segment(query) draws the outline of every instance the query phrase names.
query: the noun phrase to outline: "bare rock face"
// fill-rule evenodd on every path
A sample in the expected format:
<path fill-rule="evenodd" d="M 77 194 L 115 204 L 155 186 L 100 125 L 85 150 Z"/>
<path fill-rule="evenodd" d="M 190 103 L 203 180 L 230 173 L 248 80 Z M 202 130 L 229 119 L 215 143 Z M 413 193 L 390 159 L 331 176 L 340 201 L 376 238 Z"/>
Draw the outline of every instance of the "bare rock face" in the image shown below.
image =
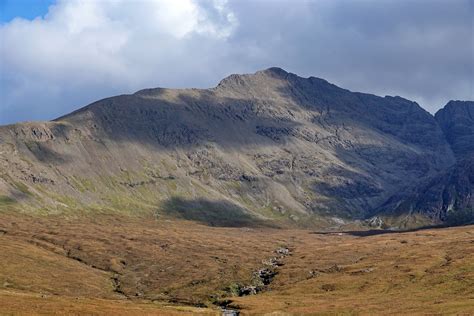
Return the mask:
<path fill-rule="evenodd" d="M 422 183 L 408 195 L 396 194 L 377 210 L 376 213 L 397 214 L 419 214 L 427 216 L 434 222 L 446 222 L 450 224 L 458 224 L 474 222 L 474 101 L 450 101 L 445 107 L 437 112 L 435 117 L 443 131 L 448 142 L 451 146 L 457 160 L 456 164 L 442 172 Z"/>
<path fill-rule="evenodd" d="M 470 156 L 474 155 L 474 101 L 450 101 L 446 106 L 435 114 L 436 119 L 446 136 L 446 138 L 457 158 L 461 159 Z"/>
<path fill-rule="evenodd" d="M 420 185 L 410 197 L 404 200 L 391 212 L 405 214 L 415 213 L 427 215 L 435 222 L 447 222 L 451 224 L 457 224 L 468 223 L 474 221 L 474 159 L 466 159 L 460 161 L 450 168 L 431 179 L 426 184 Z"/>
<path fill-rule="evenodd" d="M 395 194 L 407 195 L 455 163 L 454 155 L 437 121 L 416 103 L 399 97 L 384 97 L 348 91 L 319 78 L 303 78 L 278 68 L 271 68 L 254 74 L 229 76 L 212 89 L 146 89 L 131 95 L 124 95 L 101 100 L 51 122 L 26 123 L 0 127 L 0 195 L 4 197 L 3 208 L 18 208 L 34 211 L 41 208 L 49 212 L 69 210 L 119 210 L 129 212 L 153 211 L 159 214 L 172 214 L 175 201 L 179 197 L 180 214 L 188 215 L 182 205 L 198 206 L 201 221 L 215 225 L 229 222 L 228 218 L 221 222 L 221 212 L 234 216 L 245 217 L 245 222 L 292 224 L 303 226 L 328 225 L 335 216 L 349 219 L 364 218 L 374 213 Z M 31 174 L 37 179 L 49 179 L 53 181 L 32 181 Z"/>

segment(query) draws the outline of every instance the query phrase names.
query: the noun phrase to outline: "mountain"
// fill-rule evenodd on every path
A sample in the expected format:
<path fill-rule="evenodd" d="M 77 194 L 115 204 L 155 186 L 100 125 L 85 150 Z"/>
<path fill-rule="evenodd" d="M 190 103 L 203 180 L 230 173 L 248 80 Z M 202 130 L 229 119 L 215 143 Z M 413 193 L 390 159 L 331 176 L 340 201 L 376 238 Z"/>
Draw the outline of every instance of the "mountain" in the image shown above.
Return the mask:
<path fill-rule="evenodd" d="M 0 127 L 0 209 L 50 213 L 109 212 L 136 214 L 152 212 L 158 217 L 179 217 L 218 226 L 269 225 L 326 226 L 377 215 L 382 206 L 392 205 L 396 210 L 402 198 L 393 203 L 395 196 L 406 198 L 453 166 L 457 157 L 470 150 L 468 136 L 459 137 L 460 132 L 472 127 L 462 113 L 472 113 L 470 106 L 467 110 L 451 110 L 448 106 L 434 117 L 414 102 L 398 97 L 383 97 L 346 90 L 316 77 L 303 78 L 278 68 L 272 68 L 251 74 L 229 76 L 212 89 L 145 89 L 132 94 L 104 99 L 50 122 L 29 122 Z M 430 214 L 419 212 L 430 219 Z"/>
<path fill-rule="evenodd" d="M 390 214 L 424 214 L 436 222 L 446 222 L 450 224 L 458 224 L 474 222 L 474 101 L 450 101 L 446 106 L 435 114 L 435 118 L 443 131 L 455 155 L 457 161 L 454 165 L 419 186 L 409 197 L 397 195 L 388 200 L 382 209 Z"/>
<path fill-rule="evenodd" d="M 460 159 L 474 155 L 474 101 L 450 101 L 446 106 L 435 114 L 435 118 L 439 124 L 446 136 L 446 138 L 457 158 Z"/>

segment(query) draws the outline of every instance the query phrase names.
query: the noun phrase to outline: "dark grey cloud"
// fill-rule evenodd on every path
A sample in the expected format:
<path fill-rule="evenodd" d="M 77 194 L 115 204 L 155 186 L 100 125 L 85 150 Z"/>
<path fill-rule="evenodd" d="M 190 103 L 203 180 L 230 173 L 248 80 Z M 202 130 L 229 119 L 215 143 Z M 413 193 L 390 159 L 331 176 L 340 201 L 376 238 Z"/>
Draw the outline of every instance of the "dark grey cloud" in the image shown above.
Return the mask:
<path fill-rule="evenodd" d="M 146 87 L 210 87 L 231 73 L 246 73 L 273 66 L 279 66 L 300 75 L 321 77 L 348 89 L 384 95 L 399 95 L 415 100 L 432 113 L 452 99 L 474 99 L 474 1 L 464 0 L 440 1 L 375 1 L 214 1 L 168 1 L 164 0 L 133 2 L 88 2 L 78 0 L 58 3 L 46 18 L 35 21 L 17 20 L 1 26 L 1 90 L 0 123 L 34 119 L 51 119 L 100 98 L 121 93 L 128 93 Z"/>

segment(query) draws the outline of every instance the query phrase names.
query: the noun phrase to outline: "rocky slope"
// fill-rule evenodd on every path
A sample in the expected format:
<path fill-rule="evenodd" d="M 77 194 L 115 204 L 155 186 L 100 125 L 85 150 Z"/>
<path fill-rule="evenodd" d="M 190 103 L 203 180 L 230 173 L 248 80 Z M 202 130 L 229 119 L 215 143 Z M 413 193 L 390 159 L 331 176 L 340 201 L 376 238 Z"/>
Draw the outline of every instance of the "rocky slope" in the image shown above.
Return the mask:
<path fill-rule="evenodd" d="M 435 222 L 446 222 L 449 224 L 461 224 L 474 222 L 474 159 L 464 159 L 457 163 L 452 167 L 429 180 L 424 184 L 420 185 L 408 198 L 398 199 L 395 195 L 384 207 L 389 215 L 404 216 L 408 214 L 417 214 L 426 215 Z"/>
<path fill-rule="evenodd" d="M 110 211 L 131 213 L 155 212 L 157 216 L 177 216 L 213 225 L 292 224 L 303 226 L 325 225 L 370 216 L 395 195 L 407 196 L 428 181 L 454 164 L 456 159 L 436 119 L 415 103 L 400 97 L 384 97 L 348 91 L 316 77 L 302 78 L 278 68 L 271 68 L 254 74 L 228 76 L 213 89 L 146 89 L 133 94 L 104 99 L 51 122 L 24 123 L 0 127 L 0 208 L 36 212 Z"/>
<path fill-rule="evenodd" d="M 446 106 L 435 114 L 435 118 L 444 132 L 447 140 L 451 146 L 457 158 L 460 159 L 474 155 L 474 101 L 450 101 Z"/>
<path fill-rule="evenodd" d="M 446 136 L 447 141 L 451 146 L 457 160 L 456 164 L 418 187 L 409 197 L 401 197 L 395 194 L 382 208 L 390 214 L 419 214 L 428 215 L 434 222 L 441 221 L 451 224 L 474 223 L 474 101 L 450 101 L 445 107 L 436 113 L 435 117 Z"/>

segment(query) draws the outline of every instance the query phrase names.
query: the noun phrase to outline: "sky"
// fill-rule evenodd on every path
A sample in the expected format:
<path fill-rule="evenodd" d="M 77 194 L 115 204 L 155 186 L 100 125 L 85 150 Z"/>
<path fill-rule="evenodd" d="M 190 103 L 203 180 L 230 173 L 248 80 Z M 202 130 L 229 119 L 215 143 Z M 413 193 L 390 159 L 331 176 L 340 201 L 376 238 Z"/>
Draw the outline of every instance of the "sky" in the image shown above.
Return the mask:
<path fill-rule="evenodd" d="M 417 102 L 431 114 L 451 100 L 474 100 L 474 0 L 197 0 L 0 0 L 0 125 L 23 121 L 53 119 L 102 98 L 152 87 L 183 88 L 206 88 L 215 86 L 223 78 L 233 73 L 250 73 L 276 66 L 304 77 L 313 76 L 323 78 L 346 89 L 380 95 L 398 95 Z"/>

